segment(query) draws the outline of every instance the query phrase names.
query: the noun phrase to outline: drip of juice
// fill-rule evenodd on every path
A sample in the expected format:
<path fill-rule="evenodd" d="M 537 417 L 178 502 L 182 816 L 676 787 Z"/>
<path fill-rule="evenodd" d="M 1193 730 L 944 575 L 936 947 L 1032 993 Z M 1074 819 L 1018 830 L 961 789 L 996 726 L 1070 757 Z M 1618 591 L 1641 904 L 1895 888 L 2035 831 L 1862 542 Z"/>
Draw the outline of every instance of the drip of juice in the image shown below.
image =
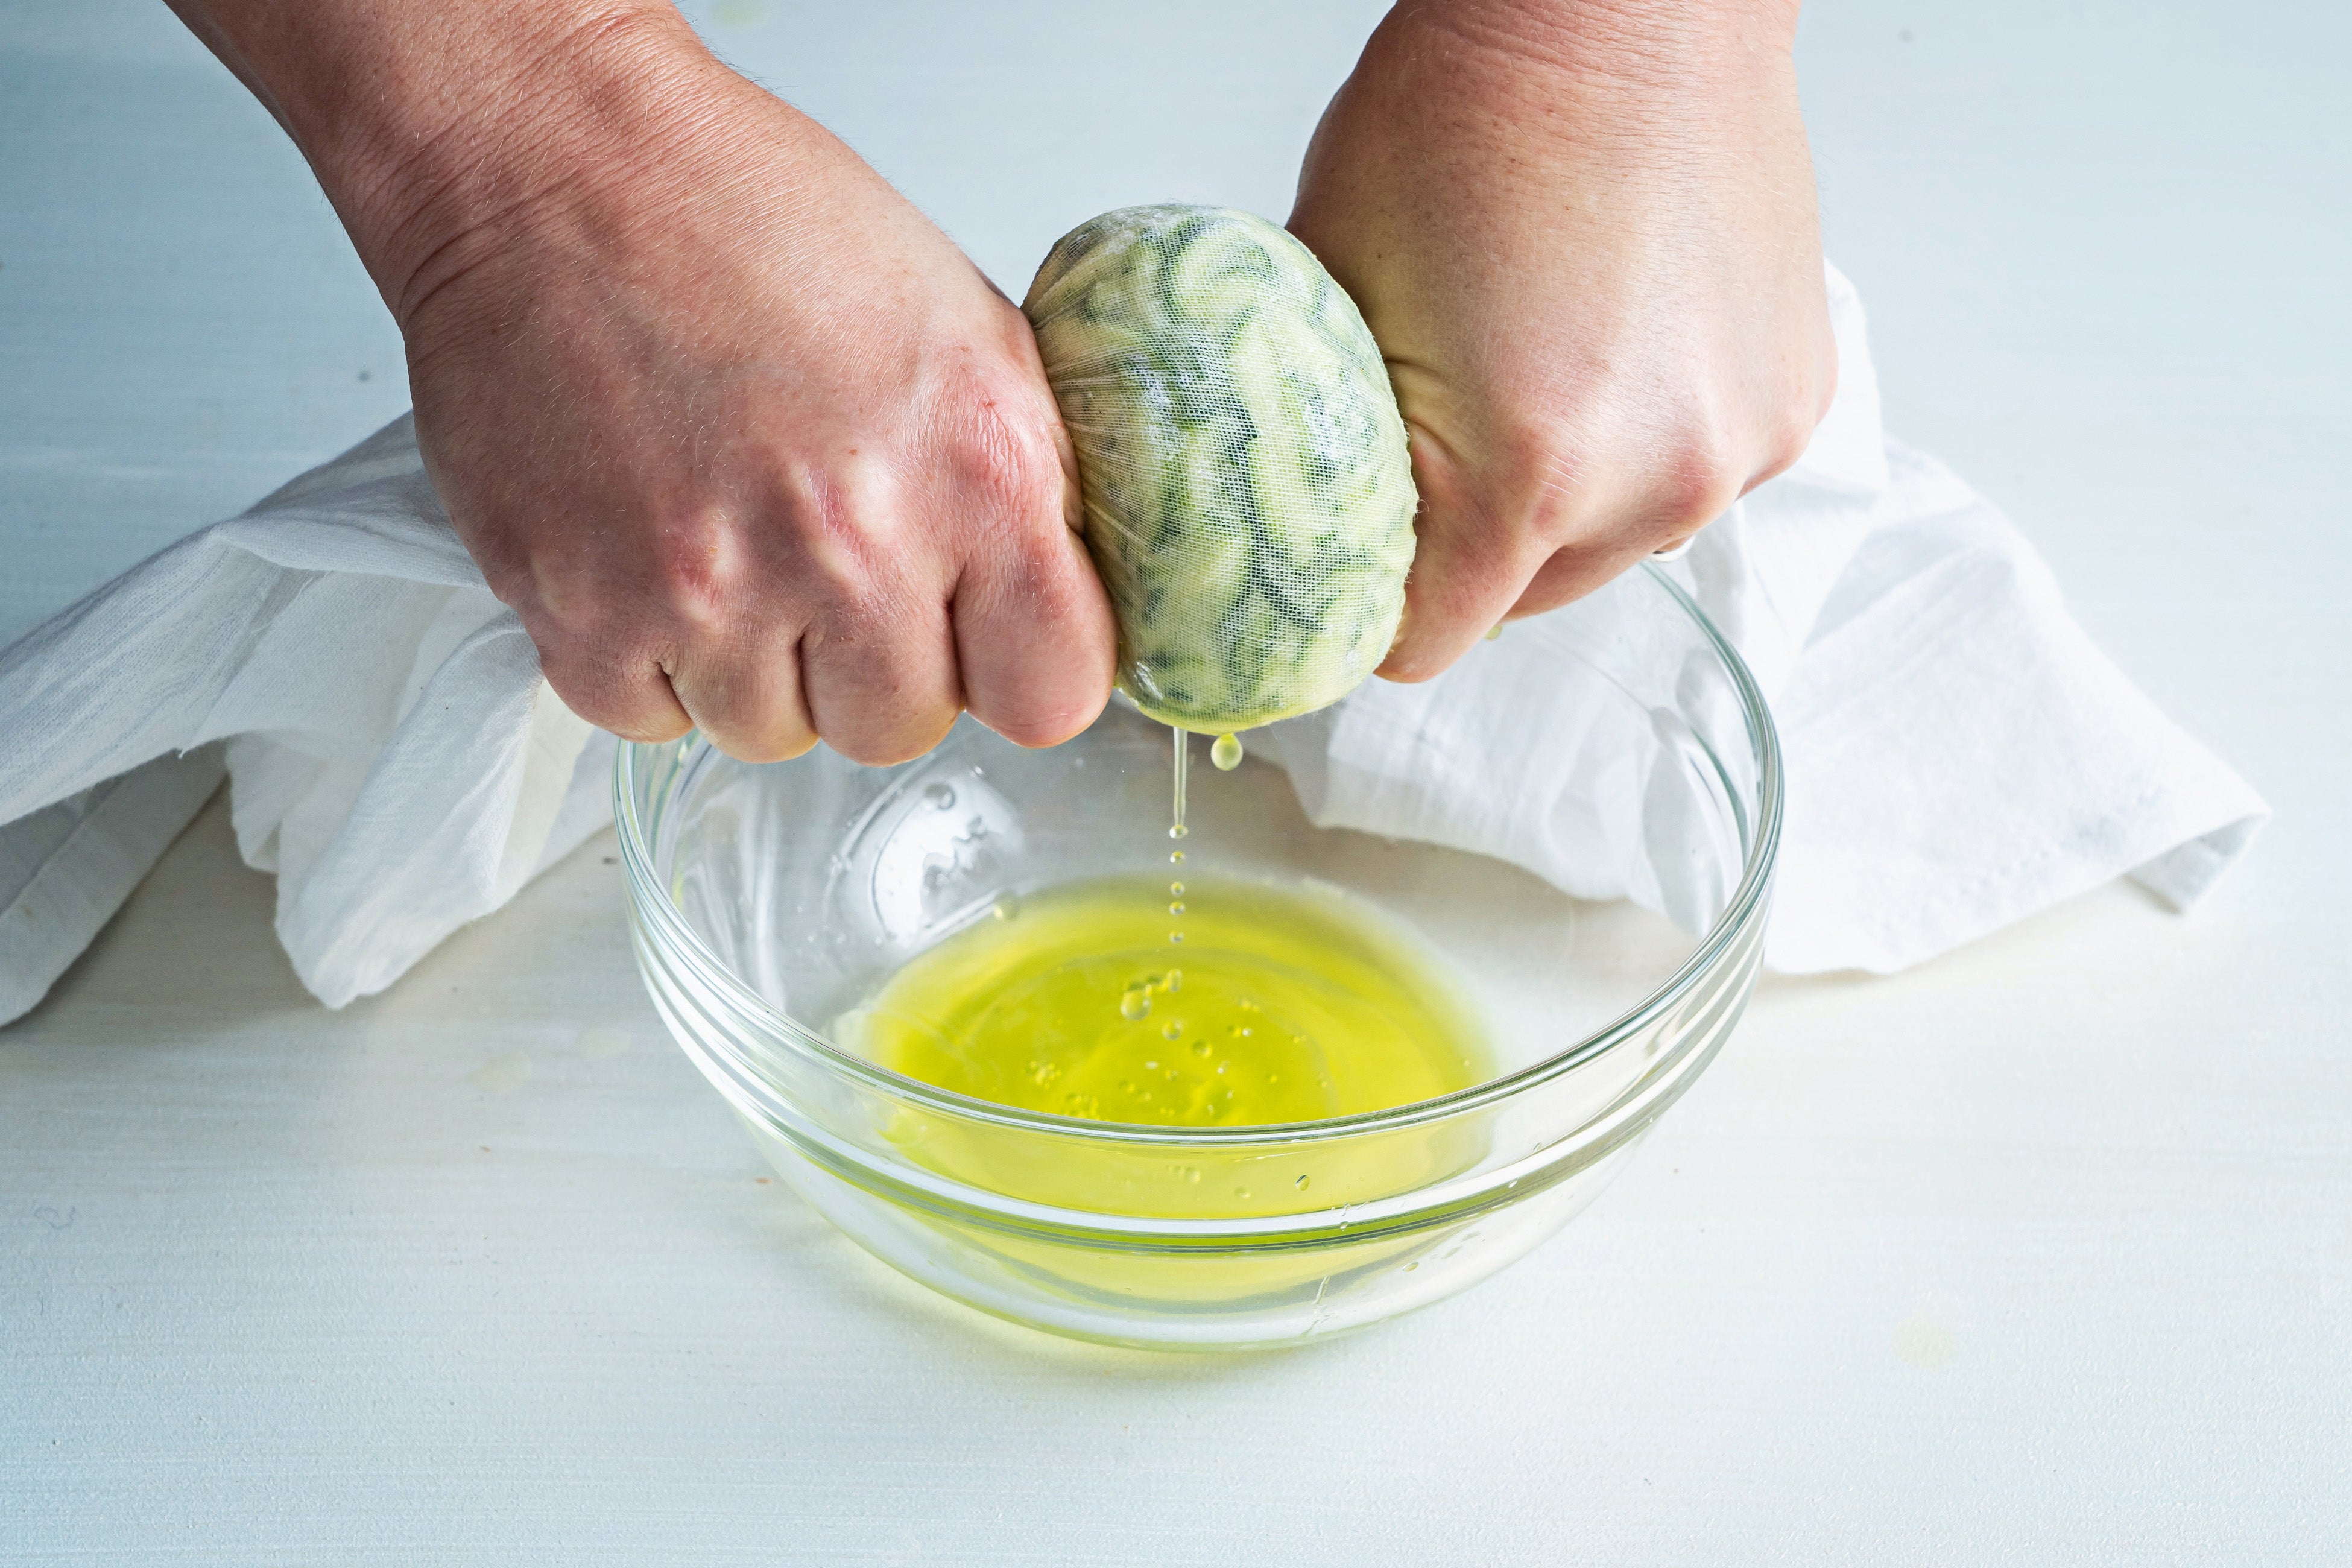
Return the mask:
<path fill-rule="evenodd" d="M 960 1093 L 1029 1110 L 1113 1122 L 1207 1127 L 1303 1121 L 1381 1110 L 1464 1089 L 1487 1077 L 1489 1057 L 1466 994 L 1405 929 L 1343 894 L 1223 879 L 1171 884 L 1126 876 L 1066 885 L 1022 897 L 1008 918 L 983 920 L 917 956 L 839 1026 L 844 1043 L 887 1068 Z M 1179 916 L 1183 942 L 1169 943 Z"/>

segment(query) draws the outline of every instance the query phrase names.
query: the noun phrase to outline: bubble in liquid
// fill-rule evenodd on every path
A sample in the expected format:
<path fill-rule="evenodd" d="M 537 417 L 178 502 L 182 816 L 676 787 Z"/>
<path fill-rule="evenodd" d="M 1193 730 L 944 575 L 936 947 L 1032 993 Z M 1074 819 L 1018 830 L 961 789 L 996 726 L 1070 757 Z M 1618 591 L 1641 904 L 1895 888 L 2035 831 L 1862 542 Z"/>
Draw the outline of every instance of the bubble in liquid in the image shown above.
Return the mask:
<path fill-rule="evenodd" d="M 1182 973 L 1181 970 L 1172 968 L 1168 971 L 1160 983 L 1160 988 L 1164 991 L 1171 994 L 1180 989 L 1182 982 Z"/>
<path fill-rule="evenodd" d="M 1130 988 L 1120 997 L 1119 1009 L 1122 1016 L 1131 1021 L 1139 1020 L 1147 1016 L 1151 1008 L 1151 1000 L 1148 988 Z"/>
<path fill-rule="evenodd" d="M 1171 931 L 1168 938 L 1171 943 L 1181 943 L 1184 939 L 1183 933 L 1180 931 Z"/>
<path fill-rule="evenodd" d="M 1207 1058 L 1211 1053 L 1212 1047 L 1208 1040 L 1204 1037 L 1195 1041 L 1191 1048 L 1195 1057 Z"/>
<path fill-rule="evenodd" d="M 1182 1032 L 1182 1026 L 1181 1022 L 1171 1020 L 1163 1026 L 1161 1032 L 1163 1037 L 1171 1041 L 1181 1038 Z"/>
<path fill-rule="evenodd" d="M 1244 756 L 1244 746 L 1235 734 L 1228 733 L 1217 738 L 1211 750 L 1211 761 L 1219 771 L 1230 772 L 1239 765 Z"/>
<path fill-rule="evenodd" d="M 1307 1174 L 1302 1173 L 1297 1179 L 1294 1184 L 1297 1189 L 1303 1191 L 1307 1189 L 1310 1184 L 1310 1179 Z"/>
<path fill-rule="evenodd" d="M 944 783 L 936 782 L 924 788 L 923 798 L 934 808 L 941 810 L 952 809 L 958 801 L 953 788 Z"/>

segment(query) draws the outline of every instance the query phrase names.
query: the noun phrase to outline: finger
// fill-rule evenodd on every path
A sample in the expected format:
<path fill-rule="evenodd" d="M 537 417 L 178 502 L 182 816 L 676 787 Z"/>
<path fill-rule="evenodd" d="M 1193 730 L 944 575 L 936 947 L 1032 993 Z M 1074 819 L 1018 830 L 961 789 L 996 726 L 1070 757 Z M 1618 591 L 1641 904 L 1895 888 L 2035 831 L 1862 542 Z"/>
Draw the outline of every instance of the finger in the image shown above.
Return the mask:
<path fill-rule="evenodd" d="M 924 754 L 946 736 L 961 706 L 954 646 L 945 605 L 921 599 L 841 605 L 802 639 L 802 680 L 814 729 L 835 750 L 858 763 L 887 766 Z"/>
<path fill-rule="evenodd" d="M 1017 744 L 1034 747 L 1056 744 L 1084 731 L 1102 710 L 1112 687 L 1116 630 L 1108 596 L 1079 538 L 1055 520 L 1049 532 L 1013 551 L 972 564 L 960 580 L 951 608 L 955 646 L 968 709 L 992 731 Z"/>
<path fill-rule="evenodd" d="M 578 717 L 626 741 L 656 744 L 675 740 L 693 727 L 693 720 L 673 692 L 669 681 L 653 655 L 621 652 L 609 655 L 589 654 L 590 640 L 533 632 L 533 639 L 540 651 L 542 673 L 566 707 Z"/>
<path fill-rule="evenodd" d="M 1508 619 L 1539 614 L 1589 595 L 1652 554 L 1678 548 L 1730 507 L 1739 492 L 1729 465 L 1712 465 L 1695 459 L 1672 468 L 1673 482 L 1655 484 L 1646 492 L 1614 501 L 1586 524 L 1573 542 L 1555 551 L 1538 566 L 1511 607 Z"/>
<path fill-rule="evenodd" d="M 789 759 L 807 752 L 819 739 L 803 689 L 803 675 L 798 636 L 781 628 L 760 635 L 706 637 L 671 656 L 667 681 L 677 703 L 720 751 L 745 763 L 766 763 Z"/>
<path fill-rule="evenodd" d="M 983 405 L 955 452 L 968 517 L 960 527 L 962 561 L 948 605 L 964 705 L 980 721 L 1017 745 L 1056 745 L 1089 726 L 1107 703 L 1113 680 L 1116 637 L 1109 600 L 1078 533 L 1081 504 L 1074 445 L 1049 394 L 1027 323 L 1013 316 L 1015 348 L 1029 371 L 1021 386 Z"/>
<path fill-rule="evenodd" d="M 1452 665 L 1501 619 L 1542 557 L 1523 542 L 1523 531 L 1500 516 L 1459 458 L 1430 433 L 1416 426 L 1412 433 L 1412 462 L 1421 500 L 1414 559 L 1406 584 L 1406 602 L 1398 634 L 1377 673 L 1393 681 L 1425 681 Z"/>
<path fill-rule="evenodd" d="M 1514 619 L 1539 614 L 1580 598 L 1602 586 L 1661 548 L 1671 548 L 1674 542 L 1655 546 L 1638 539 L 1629 541 L 1621 535 L 1560 549 L 1542 563 L 1502 619 Z"/>

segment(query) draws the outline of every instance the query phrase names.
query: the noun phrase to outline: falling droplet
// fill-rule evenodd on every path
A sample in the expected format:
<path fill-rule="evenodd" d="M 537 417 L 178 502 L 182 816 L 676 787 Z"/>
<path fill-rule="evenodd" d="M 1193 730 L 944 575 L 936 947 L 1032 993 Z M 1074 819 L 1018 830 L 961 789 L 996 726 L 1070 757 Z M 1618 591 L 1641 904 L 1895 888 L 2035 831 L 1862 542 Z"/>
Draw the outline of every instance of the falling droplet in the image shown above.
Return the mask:
<path fill-rule="evenodd" d="M 934 782 L 923 790 L 923 798 L 933 807 L 940 810 L 952 809 L 957 802 L 956 794 L 950 786 L 943 783 Z"/>
<path fill-rule="evenodd" d="M 1017 903 L 1010 894 L 1001 895 L 992 902 L 992 917 L 999 921 L 1011 921 L 1017 912 Z"/>
<path fill-rule="evenodd" d="M 1173 864 L 1181 864 L 1185 858 L 1185 852 L 1181 848 L 1171 851 L 1170 861 Z"/>
<path fill-rule="evenodd" d="M 1231 772 L 1239 765 L 1244 756 L 1244 746 L 1235 734 L 1228 733 L 1217 738 L 1211 750 L 1211 761 L 1220 772 Z"/>
<path fill-rule="evenodd" d="M 1171 943 L 1181 943 L 1184 939 L 1182 931 L 1171 931 L 1168 938 Z"/>
<path fill-rule="evenodd" d="M 1185 885 L 1181 881 L 1172 881 L 1170 885 L 1170 890 L 1171 897 L 1181 897 L 1185 891 Z"/>
<path fill-rule="evenodd" d="M 1173 916 L 1181 916 L 1185 911 L 1185 906 L 1183 902 L 1179 900 L 1170 902 L 1167 911 Z"/>
<path fill-rule="evenodd" d="M 1189 743 L 1189 734 L 1180 727 L 1171 726 L 1172 750 L 1172 785 L 1171 837 L 1181 838 L 1185 836 L 1185 826 Z"/>

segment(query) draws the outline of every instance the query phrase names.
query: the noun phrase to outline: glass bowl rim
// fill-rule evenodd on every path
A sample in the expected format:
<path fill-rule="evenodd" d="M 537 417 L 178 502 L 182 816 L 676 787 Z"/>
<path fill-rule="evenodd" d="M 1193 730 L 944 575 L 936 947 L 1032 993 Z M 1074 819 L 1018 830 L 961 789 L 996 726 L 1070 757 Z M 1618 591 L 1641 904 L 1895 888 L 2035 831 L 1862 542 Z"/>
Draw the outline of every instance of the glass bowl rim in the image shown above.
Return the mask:
<path fill-rule="evenodd" d="M 1783 780 L 1779 738 L 1768 703 L 1743 658 L 1685 591 L 1656 564 L 1644 561 L 1639 566 L 1693 622 L 1730 674 L 1759 764 L 1760 795 L 1755 836 L 1743 864 L 1741 879 L 1725 909 L 1668 979 L 1619 1017 L 1559 1051 L 1510 1072 L 1444 1095 L 1377 1110 L 1298 1122 L 1175 1128 L 1096 1121 L 1026 1110 L 964 1095 L 896 1072 L 845 1049 L 753 992 L 693 931 L 670 899 L 661 896 L 634 800 L 635 755 L 693 739 L 656 743 L 618 742 L 613 775 L 614 814 L 630 906 L 662 939 L 679 947 L 731 1009 L 759 1029 L 814 1055 L 826 1068 L 896 1097 L 963 1120 L 983 1121 L 1024 1131 L 1108 1142 L 1199 1147 L 1296 1143 L 1400 1130 L 1445 1119 L 1508 1099 L 1575 1070 L 1637 1035 L 1691 993 L 1761 910 L 1775 871 L 1783 812 Z M 721 1041 L 735 1064 L 773 1092 L 782 1093 L 771 1076 Z"/>

